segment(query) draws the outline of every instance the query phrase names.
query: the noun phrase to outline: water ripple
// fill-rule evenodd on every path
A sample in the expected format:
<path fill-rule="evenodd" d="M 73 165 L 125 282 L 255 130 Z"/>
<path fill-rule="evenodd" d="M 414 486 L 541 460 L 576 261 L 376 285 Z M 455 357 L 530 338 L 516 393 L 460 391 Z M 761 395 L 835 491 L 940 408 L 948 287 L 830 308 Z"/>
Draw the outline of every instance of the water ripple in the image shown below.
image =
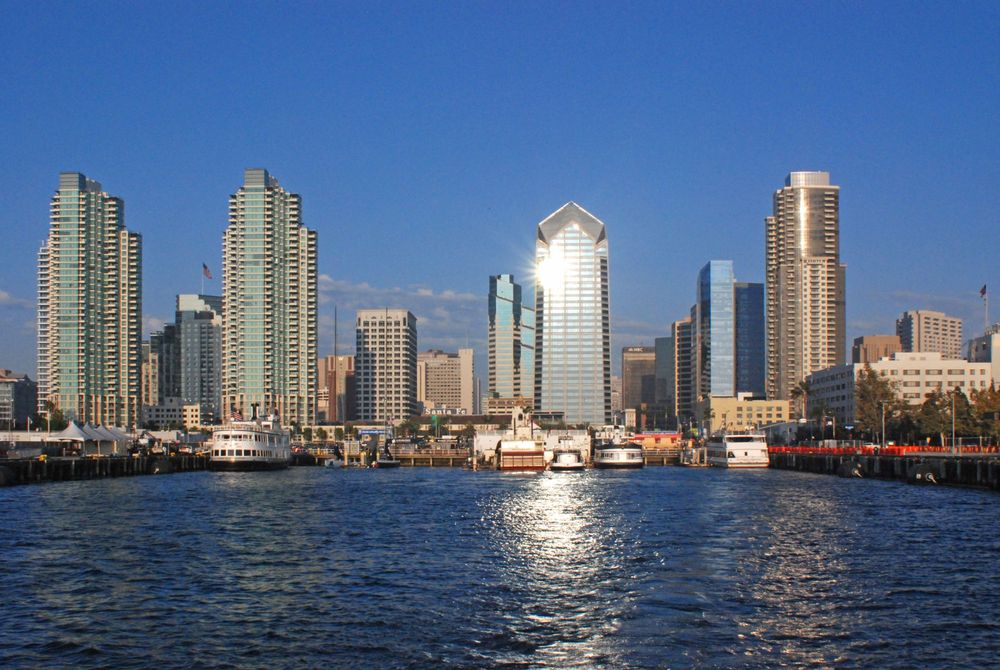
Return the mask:
<path fill-rule="evenodd" d="M 294 468 L 282 473 L 195 473 L 0 489 L 0 594 L 0 667 L 231 668 L 533 668 L 984 667 L 996 663 L 1000 637 L 1000 545 L 994 532 L 1000 498 L 990 493 L 768 471 L 739 473 L 672 468 L 524 477 L 443 469 L 376 471 Z"/>

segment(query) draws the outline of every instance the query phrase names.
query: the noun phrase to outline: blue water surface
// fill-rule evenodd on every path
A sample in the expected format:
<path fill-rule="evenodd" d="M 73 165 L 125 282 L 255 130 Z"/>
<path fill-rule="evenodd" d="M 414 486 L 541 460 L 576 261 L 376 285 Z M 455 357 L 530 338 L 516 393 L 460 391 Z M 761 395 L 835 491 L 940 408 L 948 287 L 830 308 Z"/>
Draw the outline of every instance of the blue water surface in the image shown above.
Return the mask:
<path fill-rule="evenodd" d="M 624 472 L 604 471 L 518 475 L 445 469 L 380 470 L 297 468 L 271 473 L 193 473 L 0 488 L 0 667 L 219 668 L 529 668 L 996 667 L 1000 653 L 1000 495 L 983 491 L 820 476 L 770 470 L 741 472 L 667 467 Z"/>

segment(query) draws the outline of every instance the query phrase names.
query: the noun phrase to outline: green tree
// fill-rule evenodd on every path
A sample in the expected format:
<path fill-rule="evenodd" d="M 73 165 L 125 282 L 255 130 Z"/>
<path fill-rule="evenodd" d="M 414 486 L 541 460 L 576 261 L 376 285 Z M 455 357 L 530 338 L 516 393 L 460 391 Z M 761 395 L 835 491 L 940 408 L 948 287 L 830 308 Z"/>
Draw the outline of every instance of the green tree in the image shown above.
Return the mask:
<path fill-rule="evenodd" d="M 926 397 L 915 416 L 918 429 L 923 437 L 934 437 L 939 445 L 945 445 L 945 433 L 950 430 L 950 400 L 940 390 L 936 389 L 926 395 Z"/>
<path fill-rule="evenodd" d="M 316 436 L 317 440 L 325 442 L 327 440 L 328 434 L 324 428 L 320 427 L 316 431 Z"/>
<path fill-rule="evenodd" d="M 972 391 L 972 408 L 977 428 L 977 433 L 988 437 L 994 442 L 1000 440 L 1000 388 L 992 387 Z"/>
<path fill-rule="evenodd" d="M 902 401 L 898 398 L 894 384 L 874 371 L 868 363 L 858 374 L 855 385 L 855 424 L 858 430 L 872 438 L 882 430 L 883 410 L 887 427 L 905 413 Z"/>
<path fill-rule="evenodd" d="M 302 431 L 303 438 L 305 442 L 312 442 L 313 431 L 311 427 L 307 426 Z"/>
<path fill-rule="evenodd" d="M 345 431 L 343 427 L 336 427 L 334 430 L 334 439 L 337 441 L 342 441 L 345 435 Z"/>

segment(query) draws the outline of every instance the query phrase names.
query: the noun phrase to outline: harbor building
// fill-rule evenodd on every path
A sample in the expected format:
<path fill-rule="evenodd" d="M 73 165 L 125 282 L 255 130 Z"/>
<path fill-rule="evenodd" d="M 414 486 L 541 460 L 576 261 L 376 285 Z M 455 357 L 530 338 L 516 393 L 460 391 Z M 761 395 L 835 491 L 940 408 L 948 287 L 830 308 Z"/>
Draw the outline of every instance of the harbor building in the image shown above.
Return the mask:
<path fill-rule="evenodd" d="M 317 378 L 317 233 L 303 226 L 300 196 L 287 191 L 263 168 L 248 168 L 244 174 L 244 183 L 229 199 L 229 224 L 223 236 L 222 311 L 222 408 L 224 413 L 235 411 L 248 418 L 256 405 L 260 413 L 277 413 L 284 425 L 315 425 Z"/>
<path fill-rule="evenodd" d="M 900 339 L 903 352 L 940 352 L 944 358 L 962 358 L 962 320 L 937 311 L 925 310 L 907 310 L 896 320 L 896 334 Z"/>
<path fill-rule="evenodd" d="M 433 410 L 456 410 L 458 414 L 474 415 L 478 414 L 475 401 L 474 385 L 475 377 L 473 349 L 464 348 L 455 353 L 450 353 L 439 350 L 433 350 L 417 353 L 417 401 L 422 404 L 424 415 Z"/>
<path fill-rule="evenodd" d="M 535 327 L 534 310 L 523 298 L 521 285 L 517 284 L 512 274 L 490 275 L 488 306 L 488 369 L 487 390 L 490 398 L 533 398 L 535 378 Z"/>
<path fill-rule="evenodd" d="M 356 419 L 355 357 L 351 355 L 334 355 L 325 357 L 319 361 L 318 381 L 319 385 L 318 397 L 319 401 L 318 418 L 320 422 L 339 423 Z"/>
<path fill-rule="evenodd" d="M 226 417 L 221 405 L 221 395 L 222 297 L 202 294 L 179 294 L 176 299 L 175 326 L 179 343 L 180 397 L 186 405 L 198 405 L 198 425 L 216 422 Z M 193 414 L 189 411 L 188 417 L 193 419 Z"/>
<path fill-rule="evenodd" d="M 786 178 L 784 186 L 773 194 L 773 214 L 765 218 L 766 366 L 766 394 L 768 399 L 790 399 L 793 389 L 811 373 L 841 364 L 845 361 L 846 343 L 845 312 L 845 267 L 840 261 L 839 228 L 839 186 L 831 185 L 828 172 L 791 172 Z"/>
<path fill-rule="evenodd" d="M 936 390 L 945 393 L 957 389 L 970 396 L 972 391 L 988 388 L 991 383 L 989 363 L 968 362 L 963 359 L 946 358 L 939 352 L 897 352 L 888 357 L 869 364 L 854 363 L 838 366 L 815 372 L 808 377 L 810 407 L 822 406 L 843 425 L 854 423 L 856 379 L 866 365 L 870 365 L 873 371 L 889 380 L 894 388 L 898 398 L 913 406 L 920 406 L 929 394 Z"/>
<path fill-rule="evenodd" d="M 704 429 L 710 434 L 725 431 L 752 431 L 766 425 L 788 421 L 790 416 L 790 400 L 767 400 L 760 398 L 755 398 L 750 394 L 740 394 L 734 397 L 711 396 L 696 403 L 696 415 L 701 418 Z"/>
<path fill-rule="evenodd" d="M 536 410 L 540 412 L 563 412 L 566 423 L 606 425 L 612 420 L 608 241 L 604 223 L 575 203 L 569 202 L 539 223 L 537 229 L 535 268 L 536 365 L 534 398 Z"/>
<path fill-rule="evenodd" d="M 855 338 L 852 349 L 852 363 L 873 363 L 890 356 L 897 352 L 902 351 L 902 345 L 898 335 L 868 335 Z"/>
<path fill-rule="evenodd" d="M 77 172 L 60 172 L 59 187 L 51 201 L 49 234 L 38 256 L 38 350 L 39 410 L 45 412 L 47 402 L 59 409 L 68 420 L 132 428 L 138 424 L 140 400 L 142 307 L 141 236 L 125 229 L 124 201 L 103 191 L 101 184 Z"/>
<path fill-rule="evenodd" d="M 358 420 L 373 422 L 396 422 L 418 415 L 417 390 L 417 319 L 411 312 L 401 309 L 363 309 L 357 311 L 355 369 Z"/>
<path fill-rule="evenodd" d="M 968 344 L 968 358 L 969 362 L 990 363 L 992 382 L 1000 385 L 1000 323 L 996 323 L 986 330 L 984 335 L 970 340 Z"/>

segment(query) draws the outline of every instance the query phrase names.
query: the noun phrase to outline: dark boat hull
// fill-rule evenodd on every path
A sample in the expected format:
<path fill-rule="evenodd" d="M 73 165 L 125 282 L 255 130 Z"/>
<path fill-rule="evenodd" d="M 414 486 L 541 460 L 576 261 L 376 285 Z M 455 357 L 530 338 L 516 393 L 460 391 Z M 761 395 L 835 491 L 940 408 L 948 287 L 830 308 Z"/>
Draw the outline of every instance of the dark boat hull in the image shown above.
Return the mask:
<path fill-rule="evenodd" d="M 208 467 L 209 471 L 224 472 L 234 472 L 265 471 L 280 470 L 288 468 L 288 462 L 282 461 L 265 461 L 261 460 L 243 461 L 210 460 Z"/>

